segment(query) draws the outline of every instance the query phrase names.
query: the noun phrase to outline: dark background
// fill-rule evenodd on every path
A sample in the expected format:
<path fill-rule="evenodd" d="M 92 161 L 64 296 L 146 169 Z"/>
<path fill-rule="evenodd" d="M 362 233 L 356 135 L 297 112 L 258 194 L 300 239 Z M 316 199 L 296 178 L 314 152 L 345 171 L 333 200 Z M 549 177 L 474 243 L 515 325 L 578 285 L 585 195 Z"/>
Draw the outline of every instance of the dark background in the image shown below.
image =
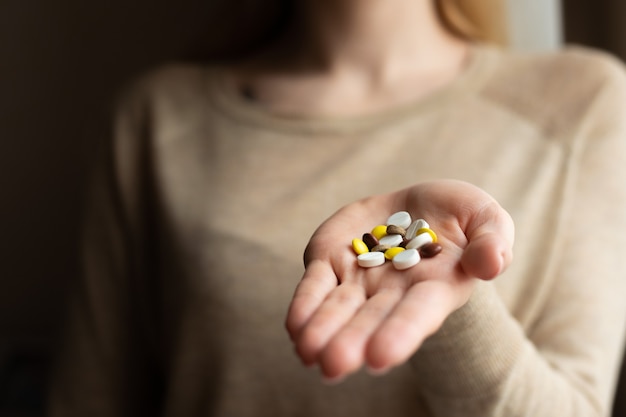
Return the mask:
<path fill-rule="evenodd" d="M 258 28 L 260 10 L 252 0 L 184 0 L 169 4 L 164 1 L 132 1 L 85 2 L 77 0 L 41 1 L 0 0 L 0 191 L 0 394 L 0 416 L 42 416 L 43 399 L 50 363 L 61 325 L 66 290 L 77 273 L 77 239 L 81 197 L 87 170 L 86 158 L 106 123 L 115 92 L 145 70 L 167 61 L 223 56 L 225 51 L 239 49 L 263 29 Z M 626 58 L 626 35 L 623 23 L 626 16 L 626 6 L 617 1 L 565 1 L 563 19 L 565 40 L 607 49 Z M 626 384 L 622 382 L 614 416 L 626 416 Z"/>

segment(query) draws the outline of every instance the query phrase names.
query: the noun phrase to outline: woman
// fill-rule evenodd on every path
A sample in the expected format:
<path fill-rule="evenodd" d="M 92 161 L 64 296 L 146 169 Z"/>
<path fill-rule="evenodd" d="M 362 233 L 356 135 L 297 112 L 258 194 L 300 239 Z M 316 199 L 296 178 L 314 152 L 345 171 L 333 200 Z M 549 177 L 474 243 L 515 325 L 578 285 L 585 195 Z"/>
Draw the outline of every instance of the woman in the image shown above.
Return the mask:
<path fill-rule="evenodd" d="M 626 237 L 626 198 L 625 78 L 620 65 L 600 53 L 575 49 L 544 55 L 508 54 L 481 42 L 481 31 L 456 3 L 442 0 L 330 1 L 300 0 L 284 35 L 263 51 L 238 64 L 219 67 L 179 66 L 162 69 L 143 79 L 122 103 L 110 146 L 104 150 L 93 191 L 86 232 L 85 277 L 75 299 L 68 341 L 51 396 L 52 415 L 114 415 L 317 416 L 374 415 L 417 416 L 608 415 L 624 338 L 626 307 L 623 302 Z M 428 218 L 444 245 L 442 254 L 401 274 L 388 269 L 355 269 L 348 240 L 400 208 Z M 305 276 L 300 285 L 302 251 L 316 227 L 339 207 L 369 195 L 375 196 L 344 208 L 322 225 L 307 247 Z M 318 372 L 305 369 L 304 365 L 318 365 L 324 377 L 339 384 L 321 384 Z M 289 305 L 287 324 L 297 355 L 286 338 L 283 323 Z"/>

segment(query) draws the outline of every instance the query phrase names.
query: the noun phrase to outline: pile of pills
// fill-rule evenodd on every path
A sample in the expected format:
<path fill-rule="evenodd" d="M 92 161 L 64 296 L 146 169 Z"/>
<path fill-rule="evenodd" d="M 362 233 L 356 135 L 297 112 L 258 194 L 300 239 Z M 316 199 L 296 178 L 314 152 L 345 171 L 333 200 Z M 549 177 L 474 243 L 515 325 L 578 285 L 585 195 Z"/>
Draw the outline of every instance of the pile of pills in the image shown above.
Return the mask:
<path fill-rule="evenodd" d="M 429 224 L 423 219 L 412 220 L 411 215 L 404 210 L 391 215 L 387 220 L 386 224 L 376 226 L 369 233 L 365 233 L 362 237 L 353 239 L 352 246 L 357 256 L 357 261 L 359 266 L 367 268 L 383 265 L 387 260 L 391 261 L 394 267 L 399 270 L 407 269 L 419 263 L 422 258 L 430 258 L 441 252 L 442 246 L 437 243 L 437 235 L 430 228 Z"/>

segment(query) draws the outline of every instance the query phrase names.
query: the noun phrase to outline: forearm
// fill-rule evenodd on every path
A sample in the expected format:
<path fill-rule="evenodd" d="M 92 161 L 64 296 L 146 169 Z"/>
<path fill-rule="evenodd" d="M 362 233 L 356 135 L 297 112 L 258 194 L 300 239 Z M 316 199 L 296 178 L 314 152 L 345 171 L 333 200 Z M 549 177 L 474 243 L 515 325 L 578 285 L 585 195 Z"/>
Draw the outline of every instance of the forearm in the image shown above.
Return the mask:
<path fill-rule="evenodd" d="M 565 356 L 554 361 L 547 360 L 503 305 L 492 282 L 480 282 L 468 303 L 450 316 L 441 329 L 424 344 L 410 361 L 424 389 L 423 394 L 435 416 L 516 416 L 553 417 L 556 410 L 566 416 L 607 416 L 610 405 L 604 399 L 599 387 L 603 381 L 589 380 L 567 368 L 569 364 L 558 364 L 559 359 L 566 361 Z M 618 359 L 612 352 L 611 346 L 621 345 L 621 335 L 615 335 L 614 339 L 596 345 L 605 345 L 612 362 Z M 591 360 L 584 365 L 592 369 L 597 366 Z M 611 363 L 605 369 L 617 369 L 617 363 Z M 611 379 L 612 375 L 600 375 L 605 379 Z M 585 373 L 584 366 L 580 373 Z"/>

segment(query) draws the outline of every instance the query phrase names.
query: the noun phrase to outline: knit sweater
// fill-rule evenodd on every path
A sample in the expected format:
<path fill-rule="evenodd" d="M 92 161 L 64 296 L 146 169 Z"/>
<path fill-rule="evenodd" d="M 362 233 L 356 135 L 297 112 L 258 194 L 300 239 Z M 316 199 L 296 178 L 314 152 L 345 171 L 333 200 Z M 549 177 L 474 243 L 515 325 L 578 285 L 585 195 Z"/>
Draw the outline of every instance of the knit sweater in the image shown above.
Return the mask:
<path fill-rule="evenodd" d="M 85 224 L 84 274 L 72 298 L 67 337 L 50 394 L 51 416 L 118 416 L 135 415 L 249 417 L 268 416 L 448 416 L 608 416 L 626 331 L 626 79 L 620 63 L 599 52 L 572 47 L 556 53 L 508 53 L 484 45 L 474 45 L 467 67 L 457 79 L 417 102 L 360 117 L 279 116 L 240 96 L 228 81 L 228 67 L 177 64 L 154 72 L 140 80 L 122 101 L 110 141 L 101 148 Z M 359 372 L 334 387 L 323 384 L 317 371 L 300 365 L 283 326 L 288 305 L 303 271 L 302 251 L 317 226 L 341 206 L 356 199 L 440 177 L 465 180 L 489 192 L 511 215 L 517 227 L 513 262 L 507 271 L 494 281 L 480 282 L 467 304 L 452 314 L 407 363 L 380 377 Z"/>

